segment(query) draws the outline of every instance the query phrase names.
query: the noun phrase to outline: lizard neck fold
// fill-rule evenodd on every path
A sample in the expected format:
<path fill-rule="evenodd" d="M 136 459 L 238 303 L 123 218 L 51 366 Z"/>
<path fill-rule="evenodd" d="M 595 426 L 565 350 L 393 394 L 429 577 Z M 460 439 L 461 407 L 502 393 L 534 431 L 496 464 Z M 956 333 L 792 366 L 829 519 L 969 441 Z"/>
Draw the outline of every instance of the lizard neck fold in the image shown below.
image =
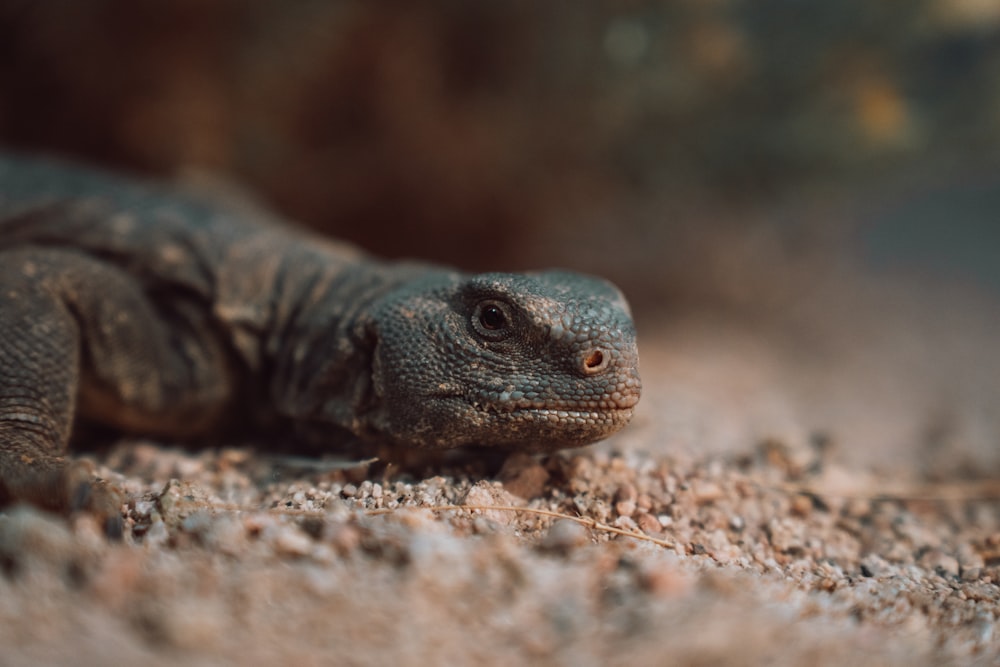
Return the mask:
<path fill-rule="evenodd" d="M 377 339 L 371 324 L 371 311 L 385 295 L 431 269 L 420 265 L 390 267 L 366 258 L 364 262 L 287 263 L 278 273 L 268 337 L 263 340 L 264 374 L 271 400 L 279 417 L 291 419 L 304 431 L 301 435 L 317 444 L 341 444 L 343 440 L 371 435 L 368 415 L 377 407 L 378 397 L 373 389 L 372 370 Z"/>

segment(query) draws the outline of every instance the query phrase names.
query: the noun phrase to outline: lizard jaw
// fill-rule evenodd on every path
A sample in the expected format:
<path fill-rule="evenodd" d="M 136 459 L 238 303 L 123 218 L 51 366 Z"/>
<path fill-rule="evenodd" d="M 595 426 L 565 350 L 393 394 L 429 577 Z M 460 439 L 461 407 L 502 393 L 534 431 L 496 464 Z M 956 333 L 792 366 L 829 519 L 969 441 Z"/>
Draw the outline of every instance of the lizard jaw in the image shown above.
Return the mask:
<path fill-rule="evenodd" d="M 499 406 L 495 404 L 472 401 L 471 406 L 478 411 L 496 415 L 523 415 L 530 414 L 546 418 L 549 422 L 557 423 L 569 420 L 587 420 L 606 421 L 607 417 L 621 415 L 631 417 L 634 407 L 606 407 L 602 406 L 598 409 L 588 409 L 570 408 L 562 406 L 546 407 L 535 404 L 509 407 L 510 406 Z"/>
<path fill-rule="evenodd" d="M 468 402 L 475 412 L 486 417 L 500 429 L 521 426 L 538 433 L 533 449 L 552 449 L 568 446 L 581 446 L 602 439 L 623 428 L 632 419 L 635 401 L 629 407 L 571 407 L 563 405 L 552 407 L 540 407 L 535 403 L 528 405 L 499 404 L 474 400 Z"/>

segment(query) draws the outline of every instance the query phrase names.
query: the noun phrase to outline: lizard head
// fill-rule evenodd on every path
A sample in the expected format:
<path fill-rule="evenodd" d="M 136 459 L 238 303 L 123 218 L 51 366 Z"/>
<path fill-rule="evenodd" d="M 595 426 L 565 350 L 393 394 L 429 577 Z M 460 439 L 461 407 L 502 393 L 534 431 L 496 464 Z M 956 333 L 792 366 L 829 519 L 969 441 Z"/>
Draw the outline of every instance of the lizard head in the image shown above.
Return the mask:
<path fill-rule="evenodd" d="M 438 448 L 473 445 L 545 450 L 578 446 L 599 440 L 622 428 L 629 421 L 640 394 L 634 326 L 627 303 L 619 290 L 604 280 L 563 271 L 526 274 L 438 274 L 416 281 L 385 296 L 374 310 L 371 324 L 376 342 L 372 376 L 374 403 L 370 424 L 380 436 L 407 445 Z"/>

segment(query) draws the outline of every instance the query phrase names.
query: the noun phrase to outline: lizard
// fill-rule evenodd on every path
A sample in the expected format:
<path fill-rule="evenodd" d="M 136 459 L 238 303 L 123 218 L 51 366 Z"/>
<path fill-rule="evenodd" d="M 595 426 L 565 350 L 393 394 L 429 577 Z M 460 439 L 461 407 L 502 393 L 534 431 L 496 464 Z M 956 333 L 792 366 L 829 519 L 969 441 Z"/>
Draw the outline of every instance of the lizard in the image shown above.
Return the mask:
<path fill-rule="evenodd" d="M 351 245 L 310 232 L 261 207 L 231 205 L 178 186 L 41 157 L 0 155 L 0 505 L 22 500 L 57 512 L 92 511 L 113 532 L 125 500 L 121 490 L 96 476 L 93 463 L 69 456 L 71 437 L 81 424 L 100 424 L 117 432 L 184 441 L 243 432 L 290 434 L 325 447 L 389 445 L 405 449 L 436 450 L 472 446 L 539 452 L 581 446 L 606 438 L 628 424 L 641 393 L 635 330 L 629 306 L 621 291 L 604 279 L 564 270 L 471 274 L 429 263 L 380 260 Z"/>

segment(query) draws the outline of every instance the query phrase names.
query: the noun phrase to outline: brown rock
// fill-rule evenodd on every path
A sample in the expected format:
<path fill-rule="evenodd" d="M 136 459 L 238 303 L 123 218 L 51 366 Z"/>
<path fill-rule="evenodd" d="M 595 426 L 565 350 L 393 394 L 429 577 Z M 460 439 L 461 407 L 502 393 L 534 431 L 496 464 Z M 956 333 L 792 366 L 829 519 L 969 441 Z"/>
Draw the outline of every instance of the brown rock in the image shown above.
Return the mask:
<path fill-rule="evenodd" d="M 691 576 L 683 571 L 673 562 L 658 562 L 654 564 L 647 564 L 640 568 L 639 578 L 640 584 L 651 593 L 665 597 L 674 597 L 687 594 L 693 589 L 694 583 Z"/>
<path fill-rule="evenodd" d="M 715 482 L 698 481 L 693 484 L 692 489 L 693 495 L 696 503 L 702 505 L 714 502 L 724 497 L 722 489 Z"/>
<path fill-rule="evenodd" d="M 939 549 L 930 549 L 921 556 L 918 563 L 921 567 L 932 570 L 942 576 L 953 577 L 958 577 L 959 573 L 959 562 L 955 557 Z"/>
<path fill-rule="evenodd" d="M 548 472 L 539 462 L 537 457 L 523 453 L 516 453 L 507 458 L 497 476 L 498 479 L 509 493 L 520 498 L 527 500 L 543 495 L 545 485 L 550 476 Z"/>
<path fill-rule="evenodd" d="M 559 519 L 553 523 L 539 545 L 542 550 L 565 553 L 570 550 L 584 545 L 589 542 L 589 536 L 585 527 L 577 522 L 567 519 Z"/>
<path fill-rule="evenodd" d="M 630 517 L 636 512 L 636 503 L 638 496 L 637 490 L 633 484 L 627 483 L 619 487 L 615 495 L 615 510 L 618 515 Z"/>
<path fill-rule="evenodd" d="M 491 506 L 518 507 L 523 505 L 523 501 L 513 496 L 501 486 L 483 480 L 473 486 L 460 501 L 461 504 L 471 506 Z M 482 510 L 483 516 L 502 525 L 508 525 L 516 520 L 516 512 L 491 509 Z"/>
<path fill-rule="evenodd" d="M 806 517 L 810 515 L 813 509 L 813 504 L 811 499 L 805 495 L 800 494 L 793 497 L 791 501 L 790 510 L 793 515 L 801 517 Z"/>
<path fill-rule="evenodd" d="M 662 526 L 657 518 L 648 513 L 640 511 L 633 517 L 640 530 L 647 534 L 657 534 L 662 532 Z"/>

